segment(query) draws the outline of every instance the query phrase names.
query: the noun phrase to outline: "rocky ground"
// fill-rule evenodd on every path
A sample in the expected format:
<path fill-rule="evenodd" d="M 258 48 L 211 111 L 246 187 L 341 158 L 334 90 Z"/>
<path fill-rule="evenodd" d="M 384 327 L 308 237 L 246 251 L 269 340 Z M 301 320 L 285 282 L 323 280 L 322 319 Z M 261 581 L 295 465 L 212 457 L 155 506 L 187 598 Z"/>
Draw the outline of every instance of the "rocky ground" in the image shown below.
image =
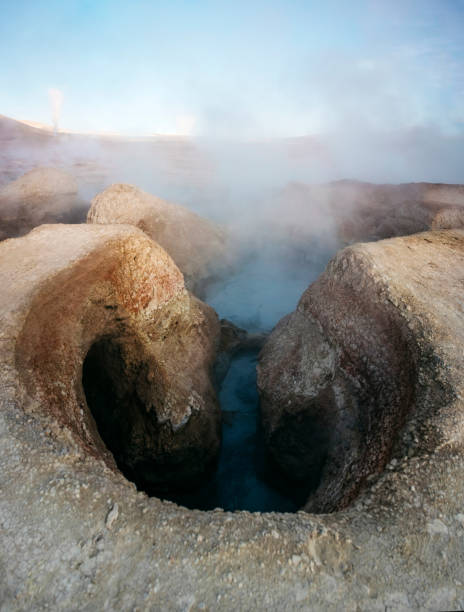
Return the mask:
<path fill-rule="evenodd" d="M 163 487 L 190 484 L 209 470 L 219 448 L 219 413 L 213 385 L 213 364 L 219 351 L 216 374 L 223 377 L 233 350 L 264 343 L 264 336 L 249 336 L 228 322 L 219 323 L 214 311 L 186 291 L 181 273 L 167 253 L 140 230 L 126 225 L 91 224 L 42 226 L 24 237 L 0 242 L 0 606 L 2 610 L 47 609 L 290 610 L 456 610 L 464 608 L 464 516 L 462 386 L 464 231 L 453 229 L 352 246 L 336 255 L 320 279 L 305 292 L 297 309 L 279 324 L 263 347 L 259 376 L 265 429 L 274 459 L 295 488 L 318 470 L 314 490 L 304 510 L 291 514 L 188 510 L 160 499 Z M 349 181 L 308 188 L 293 185 L 260 229 L 267 242 L 291 239 L 296 261 L 305 266 L 308 240 L 352 242 L 462 225 L 462 186 L 419 184 L 380 187 Z M 155 156 L 163 175 L 208 183 L 210 167 L 188 143 L 101 141 L 96 152 L 94 139 L 49 132 L 0 118 L 0 181 L 5 202 L 28 203 L 26 214 L 38 203 L 38 218 L 18 216 L 26 231 L 46 218 L 40 216 L 55 196 L 88 197 L 112 183 L 106 161 L 121 170 L 136 152 Z M 70 176 L 51 169 L 34 189 L 36 174 L 20 176 L 45 161 L 65 169 Z M 159 494 L 150 498 L 123 475 L 138 480 L 139 487 Z M 59 221 L 62 210 L 53 208 L 50 221 Z"/>
<path fill-rule="evenodd" d="M 399 442 L 397 454 L 367 478 L 367 484 L 349 508 L 332 514 L 262 514 L 190 511 L 142 494 L 98 453 L 89 451 L 82 435 L 56 413 L 62 402 L 40 395 L 38 372 L 47 373 L 40 357 L 29 362 L 29 383 L 24 382 L 24 362 L 47 328 L 48 347 L 85 356 L 85 343 L 76 351 L 63 338 L 55 317 L 44 327 L 58 300 L 74 294 L 49 292 L 46 287 L 63 286 L 58 270 L 74 263 L 74 255 L 63 265 L 63 254 L 48 251 L 45 259 L 36 256 L 41 243 L 49 244 L 48 227 L 23 238 L 2 243 L 2 286 L 10 288 L 2 296 L 0 458 L 2 495 L 0 499 L 1 559 L 1 601 L 4 609 L 170 609 L 174 610 L 301 609 L 350 610 L 459 609 L 464 606 L 463 514 L 464 488 L 461 475 L 464 464 L 460 434 L 460 383 L 456 375 L 460 367 L 462 339 L 462 306 L 460 299 L 463 233 L 455 231 L 381 243 L 340 255 L 325 275 L 334 288 L 361 274 L 367 283 L 377 283 L 383 298 L 378 308 L 395 309 L 414 331 L 429 330 L 431 335 L 418 336 L 425 347 L 437 344 L 436 356 L 442 358 L 420 376 L 418 384 L 425 395 L 433 380 L 454 385 L 454 404 L 427 404 L 429 422 L 439 428 L 440 436 L 436 443 L 423 442 L 426 428 L 408 431 L 396 438 L 418 450 L 410 455 Z M 143 275 L 126 274 L 122 260 L 114 261 L 112 277 L 122 280 L 119 296 L 127 311 L 142 311 L 182 288 L 173 269 L 149 300 Z M 80 288 L 68 314 L 82 330 L 114 314 L 105 289 L 80 301 Z M 63 231 L 63 244 L 70 256 L 76 244 L 76 228 L 56 226 L 55 235 Z M 112 230 L 87 225 L 85 231 L 97 245 Z M 398 251 L 412 247 L 412 266 L 405 264 L 398 277 Z M 450 260 L 454 262 L 451 287 L 445 292 L 443 266 L 449 268 Z M 78 374 L 73 385 L 63 388 L 61 393 L 82 393 Z M 433 311 L 426 308 L 433 285 L 438 304 Z M 148 240 L 140 232 L 121 226 L 122 235 L 137 232 L 136 241 Z M 432 266 L 423 256 L 430 252 Z"/>

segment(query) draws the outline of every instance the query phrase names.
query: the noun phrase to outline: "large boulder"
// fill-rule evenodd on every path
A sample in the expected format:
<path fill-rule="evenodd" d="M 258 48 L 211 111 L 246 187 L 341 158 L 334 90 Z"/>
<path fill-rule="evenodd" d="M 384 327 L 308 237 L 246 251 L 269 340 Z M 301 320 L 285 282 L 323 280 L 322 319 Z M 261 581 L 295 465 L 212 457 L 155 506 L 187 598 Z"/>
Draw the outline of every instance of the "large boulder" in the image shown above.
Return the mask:
<path fill-rule="evenodd" d="M 114 184 L 94 198 L 87 218 L 87 222 L 103 224 L 120 223 L 135 225 L 166 249 L 184 274 L 186 286 L 197 294 L 201 294 L 203 286 L 220 271 L 226 260 L 226 237 L 224 231 L 211 222 L 201 217 L 182 206 L 167 202 L 143 191 L 134 186 L 125 184 Z"/>
<path fill-rule="evenodd" d="M 75 178 L 67 172 L 56 168 L 38 167 L 28 172 L 18 179 L 7 184 L 0 189 L 0 239 L 21 236 L 40 224 L 50 223 L 82 221 L 85 215 L 86 204 L 78 199 L 78 187 Z"/>
<path fill-rule="evenodd" d="M 347 507 L 372 476 L 383 471 L 389 461 L 434 452 L 448 443 L 461 450 L 464 436 L 463 399 L 463 358 L 464 327 L 462 293 L 464 278 L 464 231 L 420 233 L 414 236 L 352 246 L 340 252 L 331 262 L 324 273 L 303 295 L 295 312 L 283 319 L 274 330 L 263 350 L 258 369 L 262 416 L 267 442 L 273 458 L 287 476 L 314 488 L 306 507 L 312 511 L 327 512 Z"/>
<path fill-rule="evenodd" d="M 89 453 L 100 458 L 113 468 L 117 467 L 145 490 L 190 486 L 201 477 L 214 461 L 219 448 L 220 416 L 210 378 L 219 338 L 219 323 L 214 311 L 185 291 L 182 275 L 168 254 L 140 231 L 130 226 L 58 225 L 38 228 L 22 239 L 5 241 L 1 244 L 2 306 L 2 369 L 12 390 L 21 394 L 25 411 L 50 415 Z"/>

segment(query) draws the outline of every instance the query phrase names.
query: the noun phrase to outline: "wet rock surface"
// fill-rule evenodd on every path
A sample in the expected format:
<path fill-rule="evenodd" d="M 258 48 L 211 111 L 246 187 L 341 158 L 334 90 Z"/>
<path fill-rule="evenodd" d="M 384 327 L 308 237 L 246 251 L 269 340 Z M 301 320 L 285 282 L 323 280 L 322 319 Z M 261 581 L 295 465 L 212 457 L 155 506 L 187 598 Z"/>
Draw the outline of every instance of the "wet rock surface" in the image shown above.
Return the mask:
<path fill-rule="evenodd" d="M 227 265 L 226 234 L 221 228 L 184 207 L 170 203 L 130 185 L 116 184 L 108 188 L 93 199 L 87 218 L 89 223 L 107 224 L 126 223 L 137 226 L 158 243 L 170 254 L 184 275 L 186 286 L 197 294 L 202 294 L 205 286 L 214 276 L 222 272 Z"/>
<path fill-rule="evenodd" d="M 71 223 L 84 221 L 88 205 L 87 203 L 79 199 L 77 182 L 72 175 L 60 169 L 49 167 L 38 167 L 26 173 L 16 180 L 8 183 L 0 188 L 0 240 L 11 237 L 21 236 L 40 224 L 64 222 Z"/>
<path fill-rule="evenodd" d="M 4 291 L 1 296 L 0 525 L 0 600 L 7 609 L 166 609 L 170 610 L 305 609 L 345 610 L 460 609 L 464 607 L 463 547 L 464 529 L 463 504 L 462 401 L 458 395 L 462 369 L 455 355 L 462 345 L 462 305 L 458 297 L 462 266 L 454 265 L 446 279 L 439 267 L 451 258 L 459 263 L 463 233 L 447 232 L 378 244 L 380 251 L 343 252 L 330 267 L 323 282 L 334 288 L 351 277 L 350 252 L 356 268 L 370 265 L 370 276 L 378 285 L 383 303 L 406 321 L 418 348 L 433 345 L 437 354 L 415 365 L 420 375 L 415 412 L 417 419 L 399 433 L 395 454 L 382 472 L 370 476 L 355 503 L 346 510 L 328 515 L 191 511 L 138 492 L 95 445 L 90 420 L 85 429 L 80 410 L 86 413 L 85 399 L 79 385 L 46 384 L 36 372 L 52 371 L 58 382 L 74 379 L 96 337 L 88 329 L 115 329 L 115 311 L 148 327 L 153 314 L 185 299 L 180 274 L 135 228 L 87 227 L 83 244 L 73 229 L 63 228 L 60 250 L 44 248 L 51 240 L 50 228 L 36 230 L 26 238 L 2 243 L 1 275 Z M 401 292 L 393 280 L 399 269 L 395 255 L 402 246 L 414 256 L 403 263 L 403 274 L 411 270 Z M 155 256 L 157 273 L 138 274 L 132 255 L 144 252 L 149 264 Z M 125 257 L 113 259 L 114 267 L 104 267 L 108 249 L 120 250 Z M 63 337 L 63 317 L 76 322 Z M 430 258 L 424 258 L 424 240 L 430 240 Z M 354 286 L 362 297 L 371 285 Z M 80 393 L 83 405 L 76 411 L 75 397 Z M 455 401 L 448 401 L 448 391 L 455 390 Z M 415 289 L 422 283 L 422 299 Z M 102 282 L 89 283 L 97 275 Z"/>
<path fill-rule="evenodd" d="M 215 376 L 217 384 L 220 384 L 226 375 L 232 360 L 238 353 L 247 352 L 258 352 L 263 346 L 267 338 L 268 334 L 263 332 L 251 332 L 239 327 L 227 319 L 221 319 L 220 323 L 221 327 L 221 334 L 215 366 Z"/>

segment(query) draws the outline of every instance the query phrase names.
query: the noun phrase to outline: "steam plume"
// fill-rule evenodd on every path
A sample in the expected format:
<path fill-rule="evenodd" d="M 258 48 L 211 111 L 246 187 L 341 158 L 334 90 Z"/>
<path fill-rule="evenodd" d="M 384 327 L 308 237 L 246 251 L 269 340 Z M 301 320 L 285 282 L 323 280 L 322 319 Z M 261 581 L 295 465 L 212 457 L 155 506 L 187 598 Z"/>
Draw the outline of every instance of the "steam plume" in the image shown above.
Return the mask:
<path fill-rule="evenodd" d="M 62 104 L 64 96 L 62 91 L 51 87 L 48 91 L 51 108 L 52 114 L 52 121 L 55 134 L 58 130 Z"/>

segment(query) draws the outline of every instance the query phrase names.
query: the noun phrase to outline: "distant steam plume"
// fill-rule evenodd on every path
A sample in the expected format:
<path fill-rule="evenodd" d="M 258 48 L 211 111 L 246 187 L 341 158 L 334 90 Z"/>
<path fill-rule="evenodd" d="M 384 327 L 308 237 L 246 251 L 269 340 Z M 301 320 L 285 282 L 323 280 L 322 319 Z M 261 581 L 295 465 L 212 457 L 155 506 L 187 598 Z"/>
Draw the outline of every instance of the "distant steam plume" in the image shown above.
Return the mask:
<path fill-rule="evenodd" d="M 62 104 L 64 96 L 62 91 L 57 89 L 52 88 L 48 90 L 48 91 L 52 114 L 52 121 L 55 134 L 58 130 Z"/>

